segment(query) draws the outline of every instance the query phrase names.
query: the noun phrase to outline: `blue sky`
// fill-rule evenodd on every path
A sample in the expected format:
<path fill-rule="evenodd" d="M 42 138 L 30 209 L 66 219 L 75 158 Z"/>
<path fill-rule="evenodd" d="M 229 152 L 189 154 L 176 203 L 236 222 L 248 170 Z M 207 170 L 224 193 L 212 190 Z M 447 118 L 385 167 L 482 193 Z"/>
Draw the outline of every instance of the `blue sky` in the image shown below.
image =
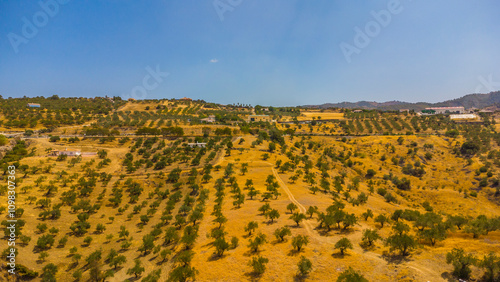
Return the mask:
<path fill-rule="evenodd" d="M 65 0 L 17 1 L 0 0 L 0 93 L 3 97 L 42 96 L 56 95 L 71 97 L 116 96 L 153 99 L 189 97 L 214 102 L 287 106 L 361 100 L 378 101 L 396 100 L 437 102 L 477 92 L 485 93 L 500 89 L 500 16 L 500 2 L 492 0 L 478 1 L 453 0 L 433 1 L 415 0 L 351 1 L 318 0 L 314 1 L 274 0 L 168 0 L 134 1 L 130 0 L 88 1 Z"/>

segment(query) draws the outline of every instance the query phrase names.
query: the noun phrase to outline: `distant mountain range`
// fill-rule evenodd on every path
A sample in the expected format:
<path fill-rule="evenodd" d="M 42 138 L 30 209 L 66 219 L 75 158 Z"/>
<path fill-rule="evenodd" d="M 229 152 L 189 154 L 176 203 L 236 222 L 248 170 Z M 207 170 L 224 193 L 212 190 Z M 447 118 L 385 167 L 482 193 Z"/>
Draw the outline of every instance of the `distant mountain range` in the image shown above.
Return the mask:
<path fill-rule="evenodd" d="M 486 94 L 470 94 L 456 99 L 435 103 L 429 103 L 423 102 L 411 103 L 399 101 L 377 102 L 364 101 L 354 102 L 328 103 L 320 105 L 306 105 L 303 107 L 317 108 L 321 109 L 332 108 L 367 109 L 390 110 L 410 109 L 411 110 L 420 111 L 428 107 L 443 107 L 462 106 L 467 109 L 472 108 L 476 108 L 481 109 L 488 108 L 493 110 L 500 109 L 500 91 L 492 92 Z"/>

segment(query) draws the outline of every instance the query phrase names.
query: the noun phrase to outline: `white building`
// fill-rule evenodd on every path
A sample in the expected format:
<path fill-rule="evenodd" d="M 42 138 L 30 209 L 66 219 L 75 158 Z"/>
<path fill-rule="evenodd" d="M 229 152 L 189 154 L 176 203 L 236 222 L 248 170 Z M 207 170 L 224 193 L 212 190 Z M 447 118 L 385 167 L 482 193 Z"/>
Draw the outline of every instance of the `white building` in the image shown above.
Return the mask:
<path fill-rule="evenodd" d="M 79 150 L 75 151 L 68 151 L 67 149 L 63 151 L 54 150 L 56 151 L 51 151 L 50 154 L 52 156 L 58 156 L 62 155 L 71 156 L 80 156 L 81 154 L 81 152 Z"/>
<path fill-rule="evenodd" d="M 199 121 L 209 123 L 214 123 L 215 121 L 215 117 L 214 115 L 210 115 L 208 118 L 204 118 Z"/>
<path fill-rule="evenodd" d="M 199 148 L 205 148 L 207 143 L 201 143 L 197 142 L 195 143 L 188 143 L 187 145 L 192 148 L 198 147 Z"/>
<path fill-rule="evenodd" d="M 450 114 L 450 119 L 453 120 L 468 120 L 479 119 L 479 116 L 475 114 L 452 114 L 451 116 Z"/>
<path fill-rule="evenodd" d="M 463 107 L 432 107 L 428 108 L 424 108 L 426 109 L 422 111 L 422 113 L 433 114 L 461 114 L 465 112 L 465 108 Z"/>

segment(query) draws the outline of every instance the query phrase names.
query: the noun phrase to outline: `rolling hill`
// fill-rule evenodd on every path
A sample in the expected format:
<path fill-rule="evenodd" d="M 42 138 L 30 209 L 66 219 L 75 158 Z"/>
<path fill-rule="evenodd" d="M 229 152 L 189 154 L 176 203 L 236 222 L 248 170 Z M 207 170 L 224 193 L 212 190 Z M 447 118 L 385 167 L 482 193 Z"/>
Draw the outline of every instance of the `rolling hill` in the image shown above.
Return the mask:
<path fill-rule="evenodd" d="M 376 102 L 367 101 L 332 103 L 327 103 L 320 105 L 305 105 L 304 107 L 318 108 L 323 109 L 328 108 L 369 109 L 390 110 L 409 109 L 418 111 L 428 107 L 439 107 L 462 106 L 466 108 L 472 108 L 472 107 L 481 109 L 487 107 L 500 103 L 500 91 L 492 92 L 486 94 L 470 94 L 456 99 L 435 103 L 431 103 L 421 102 L 413 103 L 398 101 Z"/>

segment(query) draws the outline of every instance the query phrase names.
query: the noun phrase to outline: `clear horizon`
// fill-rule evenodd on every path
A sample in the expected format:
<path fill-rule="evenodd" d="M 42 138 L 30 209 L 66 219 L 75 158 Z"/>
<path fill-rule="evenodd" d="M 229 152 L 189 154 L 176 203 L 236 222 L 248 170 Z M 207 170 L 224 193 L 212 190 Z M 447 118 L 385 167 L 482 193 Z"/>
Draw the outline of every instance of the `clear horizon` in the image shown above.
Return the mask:
<path fill-rule="evenodd" d="M 145 4 L 132 1 L 89 1 L 85 3 L 65 0 L 0 2 L 0 25 L 1 29 L 0 52 L 0 96 L 14 98 L 58 95 L 62 97 L 111 97 L 156 99 L 188 97 L 223 104 L 239 103 L 256 105 L 289 106 L 365 101 L 441 102 L 474 93 L 487 93 L 500 90 L 500 39 L 498 33 L 500 3 L 491 0 L 478 2 L 446 0 L 438 3 L 406 0 L 375 1 L 354 5 L 338 1 L 251 1 L 240 0 L 182 1 L 151 1 Z"/>

